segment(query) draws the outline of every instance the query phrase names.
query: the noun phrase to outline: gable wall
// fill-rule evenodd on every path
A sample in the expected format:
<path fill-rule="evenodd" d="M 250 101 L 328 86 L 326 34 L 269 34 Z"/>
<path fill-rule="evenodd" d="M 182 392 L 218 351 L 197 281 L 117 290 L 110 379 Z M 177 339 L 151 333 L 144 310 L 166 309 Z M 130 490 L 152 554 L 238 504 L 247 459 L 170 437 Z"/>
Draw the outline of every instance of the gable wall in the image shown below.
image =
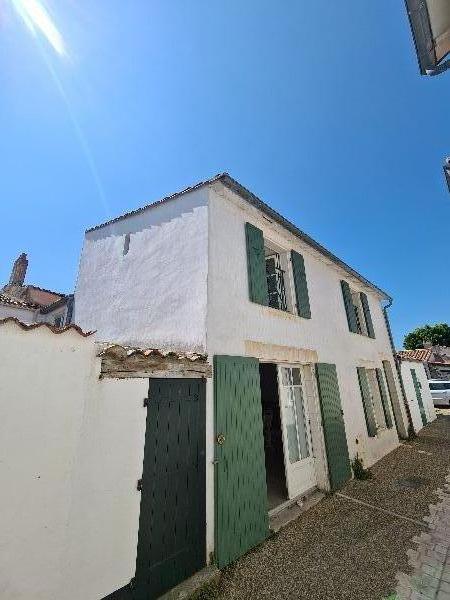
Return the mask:
<path fill-rule="evenodd" d="M 207 189 L 199 189 L 86 234 L 82 253 L 75 295 L 75 322 L 86 330 L 97 330 L 96 339 L 103 341 L 112 341 L 131 345 L 196 351 L 201 352 L 205 350 L 206 295 L 207 266 Z M 123 255 L 124 240 L 127 233 L 131 234 L 128 254 Z"/>

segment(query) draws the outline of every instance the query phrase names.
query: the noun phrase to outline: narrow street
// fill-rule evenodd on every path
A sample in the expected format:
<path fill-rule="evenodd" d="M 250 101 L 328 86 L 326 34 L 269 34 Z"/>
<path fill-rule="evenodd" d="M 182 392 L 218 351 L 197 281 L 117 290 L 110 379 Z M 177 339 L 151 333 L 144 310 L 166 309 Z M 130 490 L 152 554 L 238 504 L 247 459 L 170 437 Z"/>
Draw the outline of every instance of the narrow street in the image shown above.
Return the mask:
<path fill-rule="evenodd" d="M 450 433 L 450 411 L 440 411 L 437 421 L 426 427 L 415 440 L 403 444 L 372 468 L 373 478 L 365 481 L 354 480 L 348 483 L 339 494 L 331 495 L 273 537 L 266 543 L 244 557 L 225 571 L 214 595 L 222 600 L 270 598 L 275 599 L 295 598 L 313 600 L 379 600 L 392 596 L 398 587 L 397 574 L 404 573 L 400 578 L 404 591 L 411 580 L 406 577 L 414 574 L 413 566 L 420 569 L 420 542 L 428 541 L 430 506 L 444 502 L 437 491 L 444 488 L 449 471 Z M 405 595 L 400 598 L 446 598 L 444 581 L 439 589 L 435 587 L 434 595 Z M 447 576 L 442 566 L 431 573 L 436 580 L 438 573 Z M 416 575 L 413 584 L 422 585 Z M 431 514 L 435 515 L 436 509 L 431 508 Z M 430 573 L 425 564 L 425 575 Z"/>

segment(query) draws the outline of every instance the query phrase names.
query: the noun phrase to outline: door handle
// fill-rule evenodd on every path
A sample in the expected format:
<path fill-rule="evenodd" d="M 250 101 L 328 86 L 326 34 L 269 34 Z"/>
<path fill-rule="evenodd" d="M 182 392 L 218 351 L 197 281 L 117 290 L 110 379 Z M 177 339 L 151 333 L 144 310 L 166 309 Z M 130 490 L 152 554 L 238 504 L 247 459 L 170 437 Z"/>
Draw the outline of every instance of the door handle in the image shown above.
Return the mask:
<path fill-rule="evenodd" d="M 222 433 L 221 433 L 217 435 L 217 439 L 216 440 L 218 445 L 222 446 L 225 442 L 225 435 Z"/>

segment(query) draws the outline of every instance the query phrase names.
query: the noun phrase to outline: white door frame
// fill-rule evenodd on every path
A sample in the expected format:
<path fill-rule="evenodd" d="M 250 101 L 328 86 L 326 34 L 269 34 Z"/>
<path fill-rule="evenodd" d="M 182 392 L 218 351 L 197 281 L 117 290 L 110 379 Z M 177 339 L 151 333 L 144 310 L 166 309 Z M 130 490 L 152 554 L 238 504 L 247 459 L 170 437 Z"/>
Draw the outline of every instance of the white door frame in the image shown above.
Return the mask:
<path fill-rule="evenodd" d="M 286 483 L 289 499 L 293 499 L 315 487 L 317 483 L 313 443 L 311 429 L 311 417 L 309 407 L 308 391 L 305 385 L 305 365 L 290 363 L 276 363 L 277 369 L 279 402 L 282 430 Z M 303 413 L 302 419 L 304 424 L 305 440 L 309 455 L 293 462 L 289 460 L 288 415 L 288 409 L 293 411 L 295 420 L 296 442 L 298 451 L 301 457 L 301 445 L 299 437 L 299 426 L 301 422 L 297 414 L 298 406 L 288 391 L 299 387 L 302 399 Z M 282 372 L 283 368 L 292 369 L 298 369 L 300 374 L 300 384 L 282 385 Z"/>

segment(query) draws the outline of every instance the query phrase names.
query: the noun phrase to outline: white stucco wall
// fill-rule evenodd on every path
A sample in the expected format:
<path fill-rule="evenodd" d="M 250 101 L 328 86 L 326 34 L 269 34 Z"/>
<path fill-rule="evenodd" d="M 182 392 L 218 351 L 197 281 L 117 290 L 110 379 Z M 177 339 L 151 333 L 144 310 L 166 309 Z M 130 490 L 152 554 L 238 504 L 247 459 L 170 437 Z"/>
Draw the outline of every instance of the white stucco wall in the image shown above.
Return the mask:
<path fill-rule="evenodd" d="M 436 414 L 432 398 L 424 365 L 422 362 L 414 361 L 407 361 L 405 360 L 401 362 L 401 372 L 408 403 L 410 410 L 414 428 L 416 432 L 420 431 L 423 427 L 421 416 L 411 372 L 411 368 L 415 370 L 418 379 L 421 385 L 421 393 L 425 411 L 428 423 L 436 419 Z"/>
<path fill-rule="evenodd" d="M 368 467 L 398 445 L 398 437 L 395 428 L 383 431 L 375 438 L 368 438 L 356 367 L 376 368 L 382 366 L 382 360 L 390 360 L 400 396 L 397 376 L 379 295 L 280 226 L 271 222 L 257 210 L 218 183 L 210 190 L 209 213 L 209 256 L 207 342 L 208 354 L 247 355 L 248 340 L 266 344 L 269 356 L 273 345 L 286 346 L 286 357 L 292 354 L 288 349 L 305 349 L 314 351 L 318 361 L 336 364 L 349 448 L 351 459 L 359 452 Z M 245 221 L 251 222 L 263 231 L 265 238 L 287 250 L 294 249 L 303 255 L 306 269 L 312 317 L 307 319 L 250 302 L 248 292 Z M 349 332 L 340 284 L 341 279 L 347 280 L 353 289 L 367 293 L 376 336 L 375 340 Z M 279 363 L 279 349 L 273 349 L 274 356 Z"/>
<path fill-rule="evenodd" d="M 29 324 L 33 324 L 36 320 L 36 311 L 31 309 L 21 308 L 8 305 L 0 303 L 0 320 L 5 318 L 12 317 L 16 318 L 24 323 Z"/>
<path fill-rule="evenodd" d="M 126 584 L 134 576 L 140 499 L 135 482 L 141 476 L 146 414 L 141 402 L 148 390 L 147 380 L 98 380 L 99 364 L 92 338 L 84 338 L 72 330 L 56 336 L 44 327 L 27 332 L 12 324 L 4 324 L 0 332 L 0 598 L 10 600 L 98 600 Z"/>
<path fill-rule="evenodd" d="M 207 282 L 207 188 L 188 193 L 86 234 L 75 295 L 75 322 L 84 329 L 97 331 L 97 339 L 151 347 L 203 351 L 205 347 L 206 300 Z M 128 254 L 123 255 L 125 234 L 131 234 Z"/>

